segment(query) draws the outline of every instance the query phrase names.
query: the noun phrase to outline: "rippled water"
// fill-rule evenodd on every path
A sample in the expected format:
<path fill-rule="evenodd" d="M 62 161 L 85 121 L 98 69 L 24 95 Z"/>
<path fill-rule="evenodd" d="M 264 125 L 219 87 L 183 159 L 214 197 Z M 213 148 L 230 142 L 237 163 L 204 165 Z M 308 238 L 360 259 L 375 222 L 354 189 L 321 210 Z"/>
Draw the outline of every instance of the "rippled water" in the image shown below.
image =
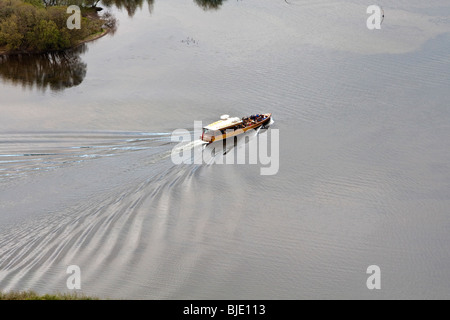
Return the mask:
<path fill-rule="evenodd" d="M 276 1 L 262 0 L 224 1 L 215 9 L 201 6 L 202 1 L 153 1 L 131 10 L 111 8 L 120 22 L 116 32 L 62 57 L 38 58 L 35 69 L 23 71 L 24 62 L 15 58 L 0 62 L 0 290 L 66 291 L 67 266 L 78 265 L 82 271 L 82 292 L 103 297 L 143 299 L 197 299 L 406 298 L 450 298 L 449 248 L 450 170 L 450 7 L 446 1 L 386 1 L 382 3 L 386 16 L 381 30 L 368 31 L 365 1 Z M 271 111 L 276 121 L 271 128 L 280 132 L 280 166 L 277 175 L 260 176 L 261 165 L 175 164 L 171 161 L 171 131 L 182 128 L 193 132 L 194 121 L 212 122 L 223 113 L 239 116 Z M 368 265 L 379 265 L 382 273 L 382 290 L 370 292 L 366 286 Z"/>

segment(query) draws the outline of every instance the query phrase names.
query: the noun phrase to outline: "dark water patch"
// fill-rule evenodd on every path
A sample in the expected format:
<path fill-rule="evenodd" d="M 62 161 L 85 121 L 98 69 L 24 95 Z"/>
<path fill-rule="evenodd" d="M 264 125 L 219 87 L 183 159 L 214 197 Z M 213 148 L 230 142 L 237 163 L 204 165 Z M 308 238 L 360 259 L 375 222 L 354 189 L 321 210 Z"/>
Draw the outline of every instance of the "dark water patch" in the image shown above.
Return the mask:
<path fill-rule="evenodd" d="M 87 45 L 83 44 L 74 49 L 60 52 L 54 52 L 42 54 L 17 54 L 0 56 L 0 77 L 10 83 L 21 86 L 24 88 L 36 88 L 42 91 L 49 89 L 53 91 L 59 91 L 80 85 L 83 81 L 87 72 L 87 64 L 81 60 L 81 55 L 87 51 Z"/>

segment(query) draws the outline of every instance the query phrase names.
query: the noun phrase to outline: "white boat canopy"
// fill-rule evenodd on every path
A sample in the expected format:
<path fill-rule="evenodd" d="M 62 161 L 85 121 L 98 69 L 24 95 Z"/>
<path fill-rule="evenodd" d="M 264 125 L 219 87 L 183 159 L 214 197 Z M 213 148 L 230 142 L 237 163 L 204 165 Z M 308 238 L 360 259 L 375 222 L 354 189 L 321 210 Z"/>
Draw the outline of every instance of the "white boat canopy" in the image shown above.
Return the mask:
<path fill-rule="evenodd" d="M 224 120 L 220 120 L 210 124 L 205 127 L 204 128 L 204 129 L 211 130 L 219 130 L 242 123 L 242 121 L 241 119 L 237 117 L 232 117 L 234 118 L 228 118 Z"/>

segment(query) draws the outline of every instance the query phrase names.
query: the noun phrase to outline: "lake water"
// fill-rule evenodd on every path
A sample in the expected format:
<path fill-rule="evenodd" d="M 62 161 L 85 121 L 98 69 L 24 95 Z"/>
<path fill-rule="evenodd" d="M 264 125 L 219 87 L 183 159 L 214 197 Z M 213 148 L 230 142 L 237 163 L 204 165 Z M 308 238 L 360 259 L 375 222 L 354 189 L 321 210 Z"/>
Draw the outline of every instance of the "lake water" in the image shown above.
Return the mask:
<path fill-rule="evenodd" d="M 37 57 L 2 57 L 0 66 L 0 291 L 32 289 L 40 293 L 66 291 L 67 267 L 74 264 L 81 268 L 82 292 L 104 298 L 149 299 L 347 299 L 450 298 L 450 65 L 450 4 L 446 1 L 381 1 L 386 16 L 379 31 L 366 28 L 368 4 L 364 1 L 234 0 L 212 2 L 185 0 L 154 0 L 129 9 L 110 6 L 118 21 L 117 32 L 69 52 Z M 279 171 L 272 175 L 261 175 L 262 164 L 174 164 L 170 154 L 177 143 L 170 140 L 174 129 L 194 130 L 194 121 L 213 122 L 223 113 L 239 116 L 272 111 L 275 123 L 254 139 L 279 133 Z M 366 269 L 373 264 L 381 268 L 381 290 L 368 290 Z"/>

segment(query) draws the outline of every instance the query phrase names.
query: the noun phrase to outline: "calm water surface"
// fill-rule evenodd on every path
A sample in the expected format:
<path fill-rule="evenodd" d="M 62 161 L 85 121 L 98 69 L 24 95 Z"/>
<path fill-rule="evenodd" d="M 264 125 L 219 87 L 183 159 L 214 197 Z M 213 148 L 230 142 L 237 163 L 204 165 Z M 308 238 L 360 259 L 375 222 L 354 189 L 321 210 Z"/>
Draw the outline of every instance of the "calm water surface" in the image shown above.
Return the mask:
<path fill-rule="evenodd" d="M 119 21 L 116 33 L 63 54 L 0 58 L 0 290 L 33 290 L 43 293 L 66 290 L 67 266 L 78 265 L 82 270 L 82 292 L 108 298 L 159 299 L 450 298 L 450 108 L 450 6 L 447 1 L 382 1 L 386 17 L 380 30 L 371 31 L 366 28 L 366 1 L 234 0 L 223 1 L 157 0 L 126 7 L 119 2 L 109 7 Z M 239 116 L 272 111 L 275 122 L 266 134 L 277 128 L 280 134 L 280 168 L 276 175 L 260 176 L 261 165 L 173 164 L 170 155 L 174 145 L 169 135 L 177 128 L 193 131 L 194 121 L 212 122 L 223 113 Z M 374 292 L 366 289 L 367 267 L 374 264 L 382 268 L 382 290 Z"/>

